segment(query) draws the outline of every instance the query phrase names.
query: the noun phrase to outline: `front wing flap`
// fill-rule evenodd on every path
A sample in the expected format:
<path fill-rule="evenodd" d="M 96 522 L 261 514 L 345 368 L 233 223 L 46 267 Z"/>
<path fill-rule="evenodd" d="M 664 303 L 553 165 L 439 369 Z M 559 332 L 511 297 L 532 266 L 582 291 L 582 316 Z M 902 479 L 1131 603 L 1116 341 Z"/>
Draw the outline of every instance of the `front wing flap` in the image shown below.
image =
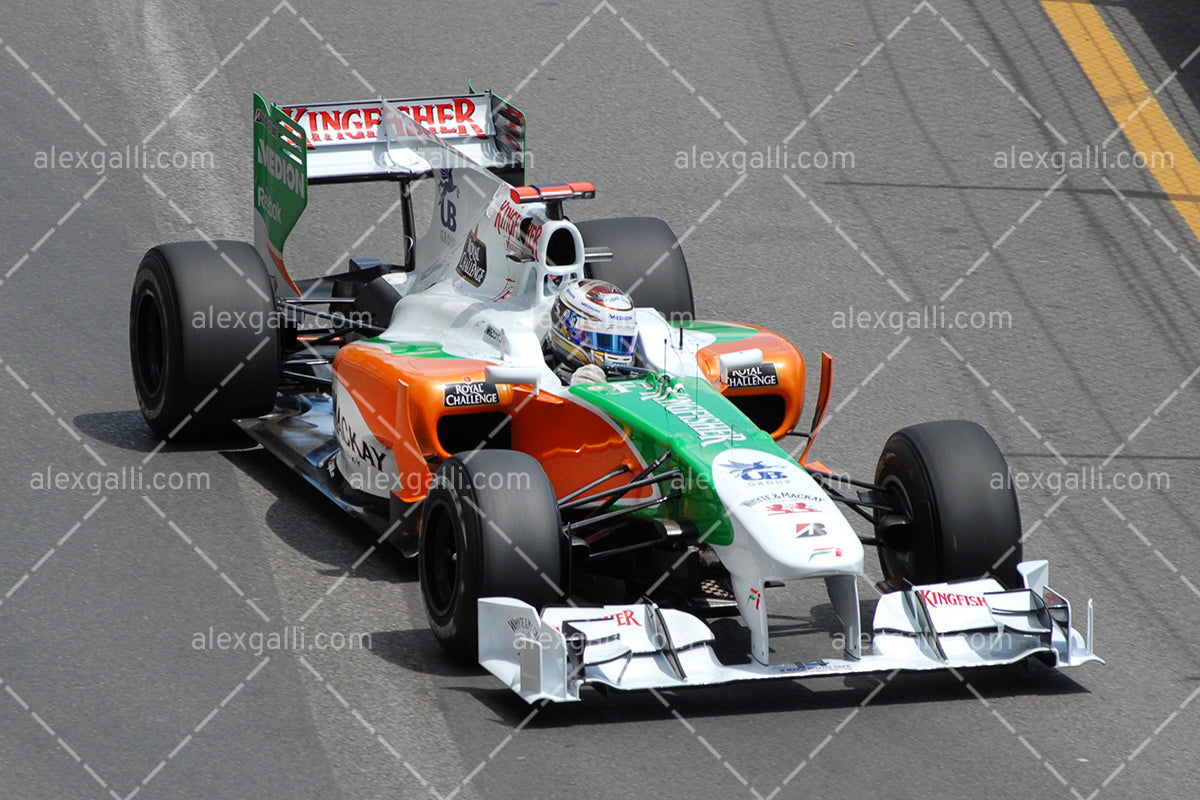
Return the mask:
<path fill-rule="evenodd" d="M 1086 637 L 1071 626 L 1071 608 L 1065 599 L 1045 585 L 1046 562 L 1026 562 L 1020 566 L 1027 588 L 1008 591 L 993 579 L 916 586 L 882 596 L 875 609 L 871 652 L 860 657 L 777 664 L 722 664 L 711 646 L 715 635 L 701 619 L 682 611 L 657 607 L 652 603 L 590 607 L 548 607 L 539 615 L 534 607 L 513 598 L 480 598 L 479 603 L 479 663 L 530 703 L 578 701 L 583 685 L 592 684 L 623 690 L 680 688 L 759 679 L 821 677 L 906 670 L 912 671 L 1006 665 L 1041 655 L 1060 668 L 1098 660 L 1091 650 L 1092 603 L 1087 604 Z"/>

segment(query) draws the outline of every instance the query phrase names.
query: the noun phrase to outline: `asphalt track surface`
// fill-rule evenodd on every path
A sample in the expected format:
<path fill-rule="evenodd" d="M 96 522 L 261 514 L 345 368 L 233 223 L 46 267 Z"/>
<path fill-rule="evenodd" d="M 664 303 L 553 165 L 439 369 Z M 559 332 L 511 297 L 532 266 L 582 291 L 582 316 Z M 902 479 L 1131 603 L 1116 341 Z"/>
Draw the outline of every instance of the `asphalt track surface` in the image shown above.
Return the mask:
<path fill-rule="evenodd" d="M 1036 154 L 1080 153 L 1105 141 L 1117 126 L 1040 3 L 686 3 L 395 4 L 66 2 L 53 6 L 15 0 L 0 7 L 0 199 L 0 368 L 3 556 L 0 560 L 0 791 L 11 797 L 891 797 L 1185 797 L 1200 794 L 1197 612 L 1200 608 L 1200 550 L 1196 544 L 1200 244 L 1146 169 L 1078 164 L 1059 171 Z M 568 707 L 529 708 L 487 675 L 448 664 L 427 630 L 413 567 L 369 548 L 372 540 L 268 456 L 244 443 L 160 450 L 138 415 L 127 360 L 127 298 L 138 257 L 154 243 L 211 235 L 250 238 L 250 92 L 283 102 L 461 91 L 468 79 L 514 99 L 530 118 L 531 181 L 593 180 L 599 196 L 572 209 L 576 217 L 657 214 L 683 236 L 701 314 L 767 325 L 796 341 L 812 364 L 825 349 L 835 360 L 834 406 L 815 452 L 829 466 L 869 476 L 886 436 L 912 421 L 970 418 L 987 426 L 1019 475 L 1027 555 L 1050 559 L 1053 585 L 1078 604 L 1095 597 L 1097 651 L 1109 662 L 1062 673 L 1046 669 L 816 681 L 599 697 Z M 1186 143 L 1197 146 L 1200 16 L 1176 1 L 1103 3 L 1100 13 Z M 311 275 L 344 250 L 387 255 L 389 224 L 353 247 L 384 207 L 379 197 L 329 189 L 333 204 L 301 223 Z M 832 616 L 823 594 L 803 585 L 771 594 L 776 650 L 798 657 L 832 656 Z M 307 636 L 369 633 L 369 648 L 259 650 L 248 641 L 298 625 Z M 97 169 L 90 158 L 143 143 L 150 156 L 207 153 L 196 166 Z M 194 483 L 179 489 L 107 484 L 122 469 Z M 735 166 L 782 144 L 810 167 Z M 49 148 L 83 154 L 84 167 L 48 167 Z M 1105 147 L 1110 161 L 1131 148 L 1119 133 Z M 966 327 L 922 323 L 939 312 Z M 227 648 L 208 645 L 209 632 L 230 634 Z M 870 554 L 863 598 L 879 575 Z M 1027 150 L 1026 166 L 997 163 Z"/>

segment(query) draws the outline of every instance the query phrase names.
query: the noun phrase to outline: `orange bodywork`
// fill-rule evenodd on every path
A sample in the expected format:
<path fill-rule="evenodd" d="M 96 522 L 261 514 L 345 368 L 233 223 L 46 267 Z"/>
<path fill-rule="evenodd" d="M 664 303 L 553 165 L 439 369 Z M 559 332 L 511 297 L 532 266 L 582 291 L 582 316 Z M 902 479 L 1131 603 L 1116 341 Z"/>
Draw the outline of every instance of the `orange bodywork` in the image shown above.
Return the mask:
<path fill-rule="evenodd" d="M 457 415 L 507 414 L 510 448 L 530 454 L 543 466 L 559 498 L 596 478 L 624 466 L 627 472 L 593 489 L 600 492 L 620 486 L 646 466 L 627 436 L 607 418 L 584 405 L 544 391 L 535 395 L 528 386 L 497 385 L 499 403 L 484 406 L 446 407 L 443 394 L 447 384 L 485 380 L 487 361 L 399 355 L 371 344 L 351 343 L 341 348 L 333 362 L 335 379 L 351 394 L 372 434 L 395 455 L 399 477 L 394 494 L 407 503 L 423 500 L 437 465 L 450 456 L 439 436 L 438 421 Z M 708 381 L 731 397 L 770 394 L 782 396 L 786 406 L 781 424 L 769 433 L 777 439 L 793 429 L 802 411 L 805 368 L 801 355 L 791 343 L 773 332 L 758 328 L 753 336 L 736 342 L 716 343 L 700 350 L 696 357 Z M 740 388 L 721 387 L 717 359 L 722 353 L 761 348 L 766 362 L 774 363 L 780 382 L 775 386 Z M 647 487 L 626 494 L 627 499 L 650 498 L 654 489 Z M 490 431 L 498 422 L 485 425 Z"/>
<path fill-rule="evenodd" d="M 805 378 L 805 363 L 797 348 L 785 338 L 769 330 L 739 323 L 745 327 L 752 327 L 758 332 L 747 339 L 713 344 L 703 348 L 697 354 L 697 360 L 705 376 L 727 397 L 762 395 L 777 395 L 783 398 L 785 405 L 783 419 L 775 429 L 767 432 L 774 438 L 778 439 L 795 428 L 803 409 Z M 741 388 L 722 387 L 720 383 L 719 355 L 753 349 L 762 350 L 764 363 L 773 363 L 777 371 L 779 382 L 778 386 Z"/>
<path fill-rule="evenodd" d="M 644 462 L 628 442 L 624 432 L 614 427 L 606 418 L 577 403 L 541 391 L 536 397 L 529 387 L 498 385 L 499 403 L 485 406 L 445 407 L 444 388 L 449 383 L 485 380 L 487 362 L 467 359 L 400 356 L 369 345 L 353 343 L 340 349 L 334 361 L 335 377 L 353 397 L 373 435 L 394 453 L 400 478 L 395 494 L 406 503 L 423 499 L 438 463 L 453 455 L 444 448 L 438 434 L 438 422 L 446 417 L 484 413 L 509 415 L 511 448 L 533 455 L 545 469 L 559 498 L 613 469 L 624 466 L 629 472 L 595 488 L 595 492 L 618 487 L 644 467 Z M 628 493 L 630 499 L 652 496 L 650 487 Z"/>

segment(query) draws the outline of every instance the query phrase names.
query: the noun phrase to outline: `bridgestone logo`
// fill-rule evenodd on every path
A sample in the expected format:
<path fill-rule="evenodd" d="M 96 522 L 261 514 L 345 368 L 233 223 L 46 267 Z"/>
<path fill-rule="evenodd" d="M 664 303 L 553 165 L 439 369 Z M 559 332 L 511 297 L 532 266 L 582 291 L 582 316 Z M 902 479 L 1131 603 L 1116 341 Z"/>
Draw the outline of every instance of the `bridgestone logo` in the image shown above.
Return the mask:
<path fill-rule="evenodd" d="M 299 168 L 293 163 L 268 147 L 264 139 L 259 138 L 256 143 L 257 162 L 265 166 L 269 174 L 276 180 L 282 183 L 290 190 L 302 198 L 306 198 L 306 182 Z"/>

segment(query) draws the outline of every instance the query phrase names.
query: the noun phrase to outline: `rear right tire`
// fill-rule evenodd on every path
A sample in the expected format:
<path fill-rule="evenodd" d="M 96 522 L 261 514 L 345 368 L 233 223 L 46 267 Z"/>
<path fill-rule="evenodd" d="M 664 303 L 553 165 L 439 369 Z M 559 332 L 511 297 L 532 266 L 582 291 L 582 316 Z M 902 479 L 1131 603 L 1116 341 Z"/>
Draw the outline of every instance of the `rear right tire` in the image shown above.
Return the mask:
<path fill-rule="evenodd" d="M 629 294 L 636 306 L 658 309 L 670 322 L 689 322 L 694 319 L 694 303 L 689 273 L 678 239 L 662 219 L 644 217 L 590 220 L 576 223 L 586 247 L 605 247 L 613 251 L 613 259 L 587 263 L 585 270 L 587 277 L 608 281 Z"/>

